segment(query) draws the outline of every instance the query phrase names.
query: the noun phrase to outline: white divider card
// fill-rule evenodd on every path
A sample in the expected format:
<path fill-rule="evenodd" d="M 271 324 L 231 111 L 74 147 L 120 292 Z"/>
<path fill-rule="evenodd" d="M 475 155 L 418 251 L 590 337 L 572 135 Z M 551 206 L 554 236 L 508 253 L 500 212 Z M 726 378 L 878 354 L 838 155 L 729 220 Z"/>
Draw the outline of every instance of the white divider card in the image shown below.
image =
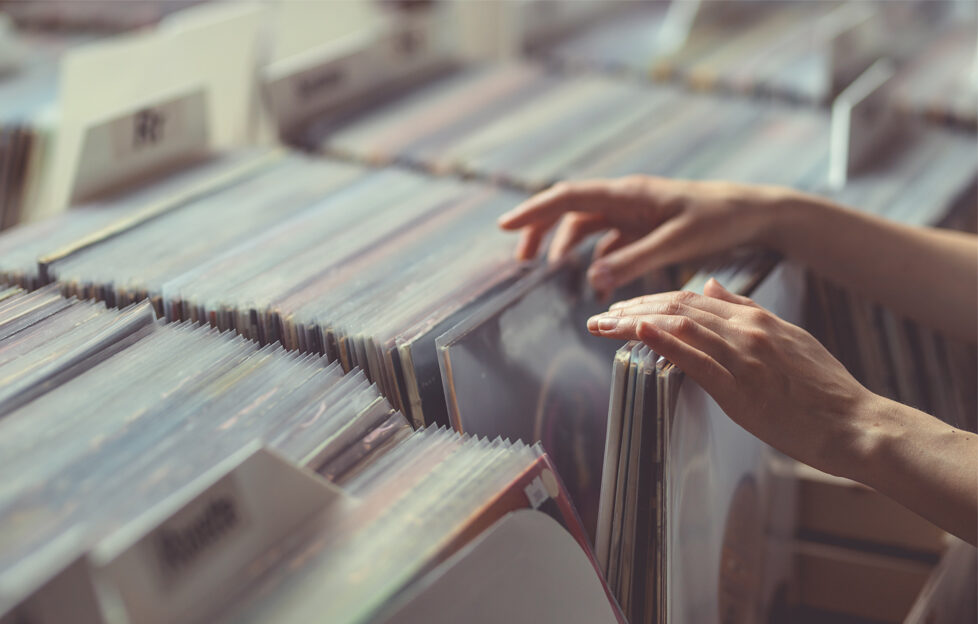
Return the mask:
<path fill-rule="evenodd" d="M 883 51 L 883 47 L 880 16 L 874 5 L 867 3 L 847 3 L 827 15 L 818 24 L 818 36 L 827 56 L 827 67 L 830 95 L 837 95 L 880 57 Z"/>
<path fill-rule="evenodd" d="M 66 622 L 81 624 L 101 624 L 106 621 L 101 611 L 88 563 L 85 557 L 76 557 L 54 574 L 39 583 L 22 598 L 15 598 L 13 606 L 7 603 L 11 595 L 23 595 L 21 588 L 4 586 L 0 591 L 0 624 L 60 624 Z M 21 577 L 33 577 L 32 572 L 17 568 L 13 572 Z M 21 583 L 25 582 L 23 578 L 16 578 Z M 40 560 L 45 558 L 43 552 Z"/>
<path fill-rule="evenodd" d="M 448 58 L 440 37 L 436 36 L 433 18 L 422 15 L 415 18 L 403 17 L 399 20 L 382 19 L 364 28 L 297 55 L 272 63 L 263 72 L 264 90 L 269 107 L 282 136 L 288 136 L 311 119 L 355 102 L 397 81 L 405 81 L 447 64 Z"/>
<path fill-rule="evenodd" d="M 378 3 L 355 0 L 332 0 L 328 2 L 276 2 L 270 4 L 266 33 L 266 57 L 261 60 L 269 64 L 297 56 L 354 32 L 362 31 L 376 25 L 385 18 Z"/>
<path fill-rule="evenodd" d="M 263 9 L 248 3 L 221 3 L 205 12 L 192 9 L 182 20 L 160 26 L 156 31 L 119 36 L 74 48 L 62 59 L 59 86 L 59 112 L 52 164 L 44 178 L 38 204 L 38 218 L 63 211 L 74 201 L 118 182 L 114 179 L 100 180 L 99 175 L 108 170 L 108 160 L 134 178 L 153 174 L 173 163 L 184 150 L 187 159 L 197 158 L 203 144 L 209 149 L 221 149 L 247 143 L 256 102 L 257 37 Z M 155 141 L 133 140 L 133 133 L 146 139 L 155 137 Z M 139 148 L 138 165 L 130 162 Z M 204 91 L 201 101 L 193 93 Z M 161 113 L 169 119 L 160 124 Z M 119 138 L 129 132 L 129 140 Z"/>
<path fill-rule="evenodd" d="M 694 25 L 702 4 L 701 0 L 671 1 L 659 31 L 660 48 L 663 53 L 672 53 L 680 49 L 685 44 Z"/>
<path fill-rule="evenodd" d="M 850 177 L 864 167 L 879 150 L 899 139 L 900 132 L 897 115 L 889 104 L 888 87 L 895 71 L 890 60 L 882 59 L 875 63 L 839 95 L 833 103 L 831 118 L 829 163 L 829 183 L 832 188 L 842 188 Z"/>
<path fill-rule="evenodd" d="M 513 2 L 494 2 L 464 1 L 444 3 L 445 10 L 451 21 L 450 32 L 454 34 L 452 48 L 464 59 L 472 61 L 499 60 L 509 60 L 517 58 L 521 50 L 520 35 L 512 7 Z"/>
<path fill-rule="evenodd" d="M 147 624 L 198 620 L 233 594 L 239 571 L 290 534 L 305 521 L 345 496 L 341 491 L 317 475 L 297 467 L 273 452 L 259 447 L 256 443 L 233 456 L 133 523 L 99 545 L 91 555 L 99 586 L 108 608 L 123 609 L 129 621 Z"/>
<path fill-rule="evenodd" d="M 490 2 L 468 1 L 446 3 L 454 21 L 451 29 L 458 36 L 453 47 L 464 57 L 475 61 L 518 59 L 528 46 L 539 44 L 553 37 L 558 37 L 619 6 L 628 3 L 620 0 L 508 0 Z"/>
<path fill-rule="evenodd" d="M 521 510 L 507 515 L 421 580 L 376 621 L 386 624 L 447 624 L 457 622 L 473 624 L 496 624 L 503 622 L 518 624 L 610 624 L 619 622 L 592 564 L 575 540 L 553 519 L 539 511 Z"/>
<path fill-rule="evenodd" d="M 764 607 L 774 596 L 757 594 L 760 588 L 773 592 L 774 586 L 756 585 L 761 578 L 790 568 L 789 551 L 764 552 L 763 545 L 766 521 L 772 512 L 771 505 L 791 504 L 791 499 L 778 498 L 780 487 L 768 461 L 770 448 L 726 416 L 717 403 L 694 381 L 686 377 L 681 384 L 671 418 L 666 461 L 664 508 L 666 512 L 665 565 L 667 622 L 759 622 Z M 800 323 L 805 286 L 804 271 L 797 265 L 781 262 L 750 294 L 751 299 L 791 323 Z"/>
<path fill-rule="evenodd" d="M 260 111 L 260 91 L 258 81 L 258 69 L 262 55 L 261 40 L 268 21 L 269 4 L 246 0 L 232 2 L 206 2 L 171 14 L 158 26 L 161 36 L 170 37 L 175 42 L 168 46 L 166 61 L 206 85 L 209 109 L 208 124 L 212 146 L 216 149 L 224 149 L 254 144 L 256 137 L 256 121 Z"/>
<path fill-rule="evenodd" d="M 206 93 L 202 87 L 188 93 L 165 99 L 157 104 L 142 106 L 111 119 L 90 126 L 84 134 L 80 150 L 81 156 L 72 186 L 71 204 L 79 203 L 134 181 L 166 172 L 174 168 L 206 157 L 209 152 Z"/>

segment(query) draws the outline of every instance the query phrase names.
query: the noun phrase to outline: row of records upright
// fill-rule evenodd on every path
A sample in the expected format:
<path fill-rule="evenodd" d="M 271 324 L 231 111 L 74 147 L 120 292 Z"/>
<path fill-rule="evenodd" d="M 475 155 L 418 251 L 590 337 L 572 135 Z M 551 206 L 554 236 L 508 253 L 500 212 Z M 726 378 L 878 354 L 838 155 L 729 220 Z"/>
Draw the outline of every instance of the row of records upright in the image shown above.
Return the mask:
<path fill-rule="evenodd" d="M 848 205 L 904 222 L 973 229 L 977 157 L 974 133 L 908 116 L 906 134 L 882 163 L 856 175 L 841 190 L 827 186 L 829 117 L 825 110 L 703 93 L 591 71 L 556 71 L 541 62 L 453 67 L 340 121 L 325 114 L 290 135 L 294 148 L 248 147 L 199 158 L 165 174 L 0 234 L 0 362 L 0 465 L 7 478 L 0 487 L 0 610 L 8 617 L 56 617 L 60 603 L 103 613 L 112 596 L 130 621 L 404 621 L 460 617 L 447 601 L 421 612 L 425 589 L 451 580 L 446 571 L 483 555 L 479 539 L 504 539 L 514 559 L 530 538 L 528 524 L 509 534 L 501 524 L 527 508 L 543 514 L 579 558 L 562 572 L 553 552 L 539 555 L 557 580 L 584 568 L 578 613 L 552 599 L 537 616 L 548 621 L 756 621 L 763 616 L 779 573 L 778 559 L 757 556 L 769 516 L 789 502 L 772 484 L 774 452 L 735 425 L 680 371 L 639 343 L 622 345 L 587 336 L 584 320 L 604 307 L 586 285 L 587 245 L 559 263 L 516 262 L 513 237 L 494 227 L 498 216 L 558 180 L 643 174 L 781 184 L 830 195 Z M 868 386 L 969 430 L 975 430 L 975 346 L 959 344 L 765 254 L 740 254 L 647 276 L 615 294 L 618 298 L 656 290 L 699 289 L 709 275 L 815 333 Z M 200 477 L 255 461 L 255 440 L 265 461 L 303 469 L 330 498 L 287 534 L 253 549 L 239 567 L 220 566 L 220 540 L 263 524 L 242 493 L 238 507 L 201 502 L 235 481 L 217 480 L 201 491 Z M 94 584 L 65 604 L 46 595 L 79 561 Z M 156 545 L 146 571 L 121 575 L 146 540 Z M 195 586 L 195 568 L 216 565 L 212 586 Z M 589 50 L 611 50 L 609 40 L 593 33 Z M 196 512 L 207 513 L 206 532 L 193 522 Z"/>

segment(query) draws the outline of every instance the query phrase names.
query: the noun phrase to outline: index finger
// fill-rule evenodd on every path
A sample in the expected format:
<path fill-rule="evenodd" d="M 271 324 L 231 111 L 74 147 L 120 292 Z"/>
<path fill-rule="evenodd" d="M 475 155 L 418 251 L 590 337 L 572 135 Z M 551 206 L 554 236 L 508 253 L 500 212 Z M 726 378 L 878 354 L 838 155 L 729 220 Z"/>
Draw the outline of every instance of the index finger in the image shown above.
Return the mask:
<path fill-rule="evenodd" d="M 525 201 L 499 218 L 498 223 L 501 228 L 509 230 L 519 229 L 531 225 L 550 227 L 564 214 L 570 212 L 598 212 L 604 209 L 613 193 L 608 180 L 589 180 L 587 181 L 559 183 Z"/>
<path fill-rule="evenodd" d="M 682 307 L 687 306 L 708 312 L 723 318 L 728 319 L 734 315 L 741 304 L 734 303 L 724 300 L 699 294 L 691 291 L 673 291 L 644 295 L 636 298 L 620 301 L 611 305 L 609 309 L 614 311 L 641 306 L 653 305 Z"/>

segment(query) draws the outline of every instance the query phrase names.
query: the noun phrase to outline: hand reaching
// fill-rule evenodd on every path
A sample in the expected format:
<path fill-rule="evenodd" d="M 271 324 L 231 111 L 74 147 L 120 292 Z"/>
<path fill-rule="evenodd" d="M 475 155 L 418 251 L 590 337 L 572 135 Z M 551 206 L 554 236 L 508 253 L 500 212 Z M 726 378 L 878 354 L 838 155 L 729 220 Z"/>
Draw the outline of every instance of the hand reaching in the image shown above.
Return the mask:
<path fill-rule="evenodd" d="M 559 259 L 592 233 L 606 232 L 597 244 L 594 261 L 588 273 L 589 280 L 598 293 L 607 296 L 615 289 L 652 270 L 674 263 L 705 256 L 746 244 L 762 243 L 776 206 L 793 192 L 789 189 L 722 182 L 701 182 L 632 175 L 621 179 L 561 183 L 530 199 L 499 219 L 500 228 L 523 231 L 516 255 L 522 260 L 536 256 L 548 231 L 557 225 L 548 255 L 551 260 Z"/>
<path fill-rule="evenodd" d="M 596 335 L 625 340 L 639 339 L 683 370 L 709 393 L 729 417 L 765 442 L 806 463 L 835 474 L 847 472 L 848 466 L 859 453 L 852 447 L 859 442 L 876 396 L 856 381 L 841 364 L 810 334 L 770 313 L 747 298 L 730 293 L 715 280 L 710 280 L 701 295 L 685 291 L 651 295 L 613 305 L 610 310 L 589 320 L 588 329 Z"/>

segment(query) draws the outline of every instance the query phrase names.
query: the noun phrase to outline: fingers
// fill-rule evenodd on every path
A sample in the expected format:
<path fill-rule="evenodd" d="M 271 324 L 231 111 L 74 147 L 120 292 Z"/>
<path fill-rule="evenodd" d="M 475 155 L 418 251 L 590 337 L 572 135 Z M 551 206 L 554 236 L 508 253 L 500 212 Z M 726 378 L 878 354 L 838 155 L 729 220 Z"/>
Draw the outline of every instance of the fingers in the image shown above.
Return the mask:
<path fill-rule="evenodd" d="M 536 257 L 547 232 L 547 228 L 533 227 L 528 227 L 521 232 L 520 239 L 517 245 L 515 254 L 517 259 L 523 261 L 532 259 Z"/>
<path fill-rule="evenodd" d="M 651 324 L 640 326 L 639 339 L 657 353 L 676 365 L 696 382 L 721 405 L 726 405 L 732 402 L 737 391 L 737 384 L 732 374 L 724 367 L 708 354 L 697 349 L 668 333 L 660 330 Z"/>
<path fill-rule="evenodd" d="M 669 360 L 689 375 L 719 402 L 723 403 L 731 398 L 736 390 L 734 375 L 714 355 L 718 355 L 723 359 L 728 359 L 732 350 L 719 336 L 693 323 L 672 324 L 673 330 L 683 334 L 682 339 L 664 327 L 671 321 L 650 319 L 639 320 L 635 318 L 619 319 L 612 317 L 596 317 L 588 321 L 589 328 L 594 327 L 593 332 L 601 336 L 628 340 L 633 339 L 641 340 L 655 352 Z"/>
<path fill-rule="evenodd" d="M 689 242 L 683 239 L 688 226 L 683 220 L 678 218 L 665 222 L 645 236 L 606 255 L 594 263 L 595 273 L 601 273 L 607 276 L 605 280 L 609 291 L 626 284 L 650 271 L 695 255 L 692 251 L 688 250 Z M 600 290 L 597 284 L 592 282 L 593 287 Z"/>
<path fill-rule="evenodd" d="M 628 306 L 614 307 L 600 316 L 611 316 L 619 318 L 648 316 L 647 315 L 687 317 L 715 332 L 720 333 L 724 330 L 727 319 L 712 312 L 672 301 L 650 303 L 640 303 Z"/>
<path fill-rule="evenodd" d="M 621 230 L 615 229 L 608 232 L 599 239 L 595 246 L 592 262 L 604 257 L 629 243 L 634 239 L 626 235 Z"/>
<path fill-rule="evenodd" d="M 675 291 L 642 296 L 628 300 L 621 301 L 611 305 L 610 310 L 615 310 L 631 308 L 638 306 L 688 307 L 708 312 L 723 319 L 730 319 L 737 311 L 737 304 L 725 300 L 703 295 L 689 291 Z"/>
<path fill-rule="evenodd" d="M 607 223 L 603 216 L 598 214 L 576 213 L 569 213 L 563 217 L 555 233 L 549 249 L 548 258 L 551 262 L 556 261 L 562 258 L 579 243 L 588 236 L 607 227 Z"/>
<path fill-rule="evenodd" d="M 560 183 L 534 196 L 500 217 L 498 223 L 502 229 L 515 230 L 532 225 L 549 228 L 564 214 L 570 212 L 599 212 L 606 207 L 613 194 L 609 182 L 602 179 L 569 183 Z"/>
<path fill-rule="evenodd" d="M 721 335 L 690 317 L 682 315 L 649 314 L 637 316 L 617 317 L 608 313 L 589 318 L 588 328 L 593 334 L 605 337 L 624 340 L 643 340 L 642 334 L 649 326 L 669 334 L 693 348 L 707 355 L 729 371 L 735 370 L 739 357 L 733 348 Z"/>

